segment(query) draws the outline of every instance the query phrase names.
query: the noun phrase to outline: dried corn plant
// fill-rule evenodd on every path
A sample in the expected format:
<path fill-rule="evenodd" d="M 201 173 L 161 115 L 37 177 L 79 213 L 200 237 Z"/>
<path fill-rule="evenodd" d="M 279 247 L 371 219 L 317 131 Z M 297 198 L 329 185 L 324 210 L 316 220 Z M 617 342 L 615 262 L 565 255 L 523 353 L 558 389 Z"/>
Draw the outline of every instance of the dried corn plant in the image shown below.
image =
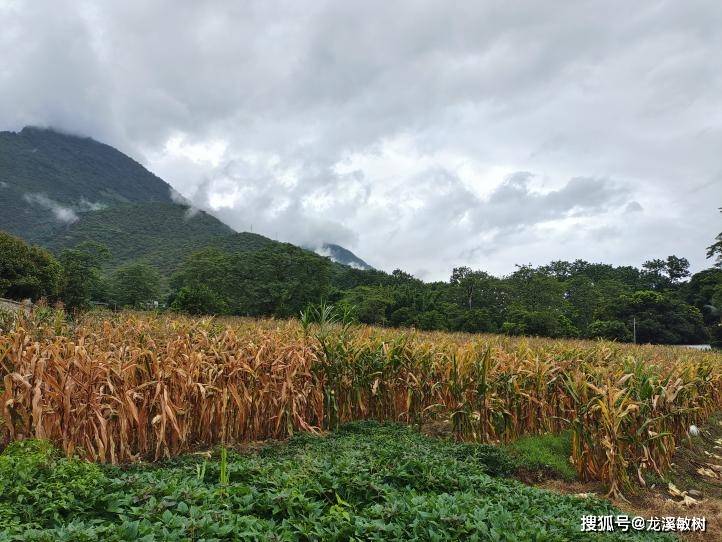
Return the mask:
<path fill-rule="evenodd" d="M 722 406 L 722 356 L 670 347 L 628 346 L 602 342 L 562 341 L 387 330 L 362 326 L 332 325 L 315 334 L 311 324 L 270 320 L 206 319 L 123 313 L 114 315 L 88 315 L 71 330 L 52 321 L 19 318 L 0 338 L 0 395 L 2 399 L 0 442 L 31 437 L 51 439 L 67 453 L 105 462 L 157 459 L 216 444 L 286 437 L 296 431 L 331 430 L 341 422 L 369 418 L 419 424 L 434 419 L 448 420 L 458 440 L 508 441 L 521 435 L 572 429 L 572 459 L 581 478 L 603 480 L 617 496 L 648 470 L 662 472 L 670 463 L 676 442 L 691 422 L 697 423 Z"/>

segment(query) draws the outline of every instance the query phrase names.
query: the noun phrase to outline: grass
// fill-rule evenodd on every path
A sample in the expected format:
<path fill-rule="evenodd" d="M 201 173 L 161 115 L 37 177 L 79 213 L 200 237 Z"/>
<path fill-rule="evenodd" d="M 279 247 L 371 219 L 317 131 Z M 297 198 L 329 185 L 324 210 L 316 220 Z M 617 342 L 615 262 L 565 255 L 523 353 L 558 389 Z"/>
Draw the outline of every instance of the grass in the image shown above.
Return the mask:
<path fill-rule="evenodd" d="M 137 463 L 126 468 L 99 465 L 61 457 L 46 443 L 31 440 L 10 445 L 0 457 L 0 541 L 76 541 L 295 540 L 589 540 L 588 535 L 579 531 L 582 514 L 608 515 L 616 512 L 606 500 L 582 499 L 531 488 L 504 476 L 513 469 L 513 461 L 503 449 L 473 444 L 460 444 L 424 437 L 407 426 L 356 421 L 324 437 L 302 434 L 290 440 L 243 453 L 228 450 L 223 462 L 219 452 L 211 458 L 190 454 L 159 463 Z M 673 540 L 662 535 L 611 533 L 605 540 Z"/>
<path fill-rule="evenodd" d="M 542 476 L 562 479 L 566 481 L 572 481 L 576 479 L 577 475 L 570 460 L 572 449 L 571 434 L 570 430 L 557 434 L 534 435 L 523 437 L 506 446 L 506 450 L 516 463 L 518 468 L 530 473 L 538 473 Z"/>

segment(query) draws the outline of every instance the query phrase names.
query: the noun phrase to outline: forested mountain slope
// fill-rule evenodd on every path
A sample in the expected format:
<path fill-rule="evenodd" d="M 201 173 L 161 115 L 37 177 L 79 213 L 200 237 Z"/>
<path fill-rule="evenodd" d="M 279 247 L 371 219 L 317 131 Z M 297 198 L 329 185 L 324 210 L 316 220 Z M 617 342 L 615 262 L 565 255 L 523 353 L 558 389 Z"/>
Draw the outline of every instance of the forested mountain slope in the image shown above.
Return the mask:
<path fill-rule="evenodd" d="M 171 202 L 171 186 L 138 163 L 114 148 L 91 139 L 67 135 L 51 130 L 25 127 L 21 132 L 0 132 L 0 228 L 31 240 L 47 237 L 57 225 L 70 223 L 76 219 L 78 212 L 94 210 L 124 202 Z"/>
<path fill-rule="evenodd" d="M 109 267 L 114 268 L 128 261 L 140 261 L 153 265 L 166 276 L 176 269 L 190 254 L 207 246 L 217 246 L 233 252 L 245 252 L 259 249 L 275 242 L 260 235 L 248 233 L 237 233 L 209 214 L 177 204 L 156 202 L 137 204 L 123 204 L 96 211 L 78 213 L 78 221 L 56 228 L 51 235 L 38 237 L 36 241 L 58 254 L 63 248 L 70 248 L 85 242 L 97 242 L 106 246 L 110 253 Z"/>
<path fill-rule="evenodd" d="M 65 134 L 49 129 L 27 127 L 19 132 L 0 132 L 0 229 L 45 247 L 56 253 L 87 241 L 101 243 L 109 249 L 111 256 L 106 265 L 111 269 L 135 260 L 153 265 L 167 277 L 194 252 L 211 245 L 230 252 L 247 252 L 282 243 L 251 233 L 238 233 L 208 213 L 175 203 L 170 185 L 115 148 L 88 138 Z M 326 245 L 333 248 L 326 255 L 335 261 L 361 268 L 368 268 L 367 264 L 343 247 Z"/>

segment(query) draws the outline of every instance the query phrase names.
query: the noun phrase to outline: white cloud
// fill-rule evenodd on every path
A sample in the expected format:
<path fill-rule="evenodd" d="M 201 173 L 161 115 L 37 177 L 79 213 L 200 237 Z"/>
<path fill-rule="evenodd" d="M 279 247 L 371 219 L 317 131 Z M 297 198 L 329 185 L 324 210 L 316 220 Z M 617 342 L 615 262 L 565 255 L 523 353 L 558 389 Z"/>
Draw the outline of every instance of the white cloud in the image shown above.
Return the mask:
<path fill-rule="evenodd" d="M 72 208 L 64 206 L 43 194 L 37 193 L 28 193 L 23 196 L 24 200 L 31 204 L 35 204 L 51 212 L 56 221 L 64 223 L 72 223 L 78 221 L 78 216 Z"/>
<path fill-rule="evenodd" d="M 28 124 L 50 125 L 103 140 L 142 160 L 196 207 L 210 209 L 234 227 L 313 247 L 327 241 L 344 245 L 382 269 L 404 268 L 431 278 L 445 278 L 453 266 L 465 264 L 500 273 L 512 271 L 515 263 L 581 258 L 637 265 L 646 259 L 675 253 L 689 258 L 696 270 L 706 265 L 704 249 L 722 228 L 717 208 L 722 204 L 722 55 L 722 9 L 717 2 L 642 4 L 565 1 L 557 4 L 472 3 L 450 6 L 446 1 L 205 3 L 160 1 L 115 3 L 65 2 L 0 3 L 3 32 L 0 36 L 0 125 L 9 130 Z"/>
<path fill-rule="evenodd" d="M 100 202 L 92 202 L 83 197 L 82 196 L 78 205 L 78 209 L 82 211 L 96 211 L 101 210 L 107 208 L 107 204 Z"/>

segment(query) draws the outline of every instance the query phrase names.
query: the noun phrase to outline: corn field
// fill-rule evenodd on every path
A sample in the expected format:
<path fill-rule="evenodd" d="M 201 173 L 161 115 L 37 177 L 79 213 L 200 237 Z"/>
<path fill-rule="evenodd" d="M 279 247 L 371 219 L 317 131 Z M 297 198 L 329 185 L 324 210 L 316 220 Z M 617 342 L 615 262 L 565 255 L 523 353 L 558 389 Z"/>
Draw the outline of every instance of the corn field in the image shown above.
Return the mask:
<path fill-rule="evenodd" d="M 134 313 L 90 314 L 71 326 L 59 317 L 18 317 L 0 332 L 0 448 L 13 439 L 47 438 L 69 455 L 110 463 L 160 459 L 218 444 L 284 438 L 298 431 L 325 431 L 347 421 L 366 419 L 402 421 L 411 425 L 446 420 L 457 439 L 504 443 L 521 435 L 572 430 L 572 460 L 581 478 L 603 481 L 614 496 L 643 481 L 645 472 L 663 472 L 669 466 L 675 447 L 691 423 L 698 424 L 722 406 L 722 355 L 670 347 L 628 346 L 605 342 L 562 341 L 387 330 L 362 326 L 321 326 L 268 320 L 204 319 Z"/>

